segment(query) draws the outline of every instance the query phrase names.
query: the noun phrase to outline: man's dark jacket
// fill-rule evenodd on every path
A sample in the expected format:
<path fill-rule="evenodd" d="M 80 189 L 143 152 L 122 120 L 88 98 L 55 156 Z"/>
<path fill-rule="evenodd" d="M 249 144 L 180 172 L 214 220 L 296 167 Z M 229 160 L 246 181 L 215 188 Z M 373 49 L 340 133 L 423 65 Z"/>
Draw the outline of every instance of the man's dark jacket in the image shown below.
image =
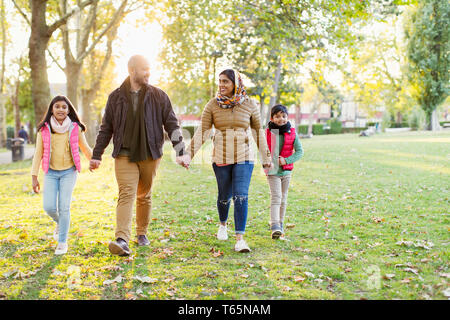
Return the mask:
<path fill-rule="evenodd" d="M 174 112 L 169 98 L 164 91 L 151 85 L 147 85 L 146 93 L 144 98 L 145 116 L 145 121 L 148 145 L 153 159 L 158 159 L 163 155 L 162 150 L 164 142 L 164 129 L 168 134 L 178 157 L 185 153 L 183 139 L 178 121 Z M 127 114 L 127 110 L 131 107 L 123 86 L 115 90 L 109 95 L 104 114 L 93 152 L 92 159 L 100 160 L 105 149 L 109 143 L 112 137 L 114 146 L 112 156 L 114 159 L 118 155 L 122 145 Z"/>

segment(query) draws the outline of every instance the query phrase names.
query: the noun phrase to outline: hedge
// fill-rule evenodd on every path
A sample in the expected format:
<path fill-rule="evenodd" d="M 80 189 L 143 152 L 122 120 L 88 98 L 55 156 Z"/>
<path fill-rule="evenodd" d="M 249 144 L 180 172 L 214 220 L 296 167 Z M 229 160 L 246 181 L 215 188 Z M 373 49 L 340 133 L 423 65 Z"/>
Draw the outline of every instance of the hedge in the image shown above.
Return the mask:
<path fill-rule="evenodd" d="M 368 129 L 368 127 L 346 127 L 342 128 L 342 133 L 357 133 L 359 134 L 360 132 Z"/>
<path fill-rule="evenodd" d="M 329 131 L 331 135 L 332 134 L 337 134 L 342 133 L 342 122 L 336 119 L 331 119 L 333 120 L 328 120 L 327 123 L 330 127 Z"/>

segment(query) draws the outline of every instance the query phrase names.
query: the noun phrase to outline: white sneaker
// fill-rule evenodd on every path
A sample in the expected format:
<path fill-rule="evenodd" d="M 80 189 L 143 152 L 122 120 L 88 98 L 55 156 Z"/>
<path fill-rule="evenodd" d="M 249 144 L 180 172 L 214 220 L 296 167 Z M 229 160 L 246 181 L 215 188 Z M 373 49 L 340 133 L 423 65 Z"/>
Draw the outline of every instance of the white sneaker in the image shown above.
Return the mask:
<path fill-rule="evenodd" d="M 55 229 L 53 233 L 53 239 L 56 241 L 58 241 L 59 235 L 59 224 L 57 224 Z"/>
<path fill-rule="evenodd" d="M 225 225 L 220 224 L 217 234 L 217 239 L 220 240 L 227 240 L 228 238 L 227 230 L 227 226 Z"/>
<path fill-rule="evenodd" d="M 240 252 L 249 252 L 251 251 L 249 247 L 245 241 L 246 240 L 240 239 L 242 240 L 237 241 L 235 245 L 235 251 Z"/>
<path fill-rule="evenodd" d="M 55 255 L 61 255 L 67 253 L 68 249 L 68 247 L 67 243 L 58 243 L 58 244 L 55 250 Z"/>

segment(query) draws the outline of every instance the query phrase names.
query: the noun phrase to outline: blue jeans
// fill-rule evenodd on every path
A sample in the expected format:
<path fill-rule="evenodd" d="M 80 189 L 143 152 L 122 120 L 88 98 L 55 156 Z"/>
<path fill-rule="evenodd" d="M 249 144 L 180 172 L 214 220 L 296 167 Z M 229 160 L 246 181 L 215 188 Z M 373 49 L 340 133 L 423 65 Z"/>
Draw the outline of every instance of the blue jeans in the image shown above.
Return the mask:
<path fill-rule="evenodd" d="M 74 167 L 64 170 L 55 170 L 49 169 L 47 174 L 45 174 L 44 180 L 43 203 L 44 210 L 59 226 L 59 231 L 58 242 L 66 243 L 70 224 L 70 209 L 72 194 L 77 178 L 77 171 Z"/>
<path fill-rule="evenodd" d="M 243 162 L 220 167 L 213 163 L 213 169 L 215 173 L 218 187 L 218 196 L 217 205 L 220 221 L 223 223 L 227 221 L 230 204 L 232 198 L 234 203 L 235 234 L 244 234 L 246 225 L 248 210 L 248 192 L 254 164 L 250 162 Z"/>

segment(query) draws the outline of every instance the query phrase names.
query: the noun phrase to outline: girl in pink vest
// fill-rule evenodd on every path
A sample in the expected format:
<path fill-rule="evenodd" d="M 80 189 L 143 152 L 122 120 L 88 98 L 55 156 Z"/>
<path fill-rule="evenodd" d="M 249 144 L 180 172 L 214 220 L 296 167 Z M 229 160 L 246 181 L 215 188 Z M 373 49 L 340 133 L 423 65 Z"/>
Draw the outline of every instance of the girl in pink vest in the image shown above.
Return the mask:
<path fill-rule="evenodd" d="M 81 171 L 81 166 L 79 146 L 86 157 L 90 160 L 92 155 L 92 150 L 87 143 L 84 135 L 85 125 L 81 122 L 77 113 L 69 99 L 64 96 L 56 96 L 51 102 L 43 119 L 37 128 L 36 148 L 32 165 L 32 185 L 34 192 L 39 193 L 40 187 L 38 179 L 39 167 L 41 163 L 44 174 L 43 206 L 45 211 L 57 224 L 54 234 L 54 239 L 59 241 L 54 254 L 64 254 L 68 251 L 67 239 L 70 223 L 70 208 L 73 189 L 76 183 L 77 173 Z"/>
<path fill-rule="evenodd" d="M 272 239 L 284 238 L 284 229 L 283 227 L 287 202 L 288 189 L 294 162 L 300 159 L 303 154 L 302 146 L 298 136 L 288 120 L 288 111 L 286 107 L 282 105 L 275 105 L 271 110 L 271 119 L 266 130 L 266 137 L 268 146 L 270 150 L 274 167 L 271 171 L 265 170 L 269 184 L 271 195 L 271 233 Z"/>

